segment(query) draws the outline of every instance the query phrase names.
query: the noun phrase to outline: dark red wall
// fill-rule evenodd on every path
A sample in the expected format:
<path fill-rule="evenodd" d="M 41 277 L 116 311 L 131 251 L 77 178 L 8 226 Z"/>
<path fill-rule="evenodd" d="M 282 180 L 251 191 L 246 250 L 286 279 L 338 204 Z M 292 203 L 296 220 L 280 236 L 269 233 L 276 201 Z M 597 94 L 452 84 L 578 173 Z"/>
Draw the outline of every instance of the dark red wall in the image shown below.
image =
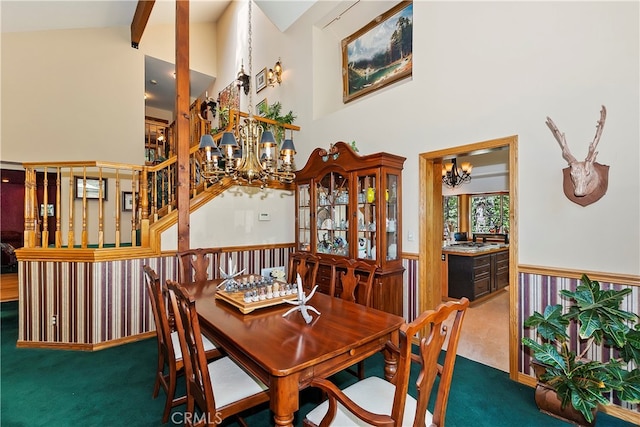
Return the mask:
<path fill-rule="evenodd" d="M 3 242 L 9 243 L 16 247 L 22 247 L 24 224 L 24 182 L 25 172 L 22 170 L 16 170 L 0 169 L 0 174 L 2 181 L 0 184 L 0 235 Z M 37 194 L 38 200 L 43 200 L 43 173 L 37 174 Z M 48 200 L 52 201 L 55 200 L 55 185 L 48 188 Z M 53 231 L 52 226 L 55 226 L 55 218 L 49 218 L 49 230 Z M 49 174 L 49 183 L 56 182 L 55 174 Z M 54 235 L 50 233 L 49 243 L 53 243 Z"/>
<path fill-rule="evenodd" d="M 15 237 L 10 236 L 16 232 L 22 235 L 24 227 L 24 181 L 25 171 L 1 169 L 0 174 L 2 181 L 0 184 L 0 231 L 3 237 L 2 240 L 16 246 Z"/>

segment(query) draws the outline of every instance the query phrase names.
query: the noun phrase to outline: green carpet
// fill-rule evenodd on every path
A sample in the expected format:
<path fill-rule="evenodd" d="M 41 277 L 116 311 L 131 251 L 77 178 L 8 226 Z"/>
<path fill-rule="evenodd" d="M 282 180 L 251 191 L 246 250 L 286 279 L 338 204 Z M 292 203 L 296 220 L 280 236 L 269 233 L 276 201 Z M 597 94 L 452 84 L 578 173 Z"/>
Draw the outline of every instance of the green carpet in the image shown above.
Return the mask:
<path fill-rule="evenodd" d="M 1 351 L 0 355 L 1 369 L 0 389 L 1 397 L 0 424 L 4 427 L 31 426 L 160 426 L 164 395 L 152 400 L 153 371 L 156 361 L 156 347 L 155 338 L 95 352 L 31 349 L 17 349 L 17 302 L 0 303 Z M 533 402 L 533 389 L 511 381 L 504 372 L 458 357 L 456 364 L 449 402 L 446 423 L 447 427 L 567 427 L 566 423 L 540 413 Z M 307 389 L 301 393 L 301 408 L 296 417 L 296 425 L 301 426 L 303 416 L 317 404 L 317 390 Z M 272 415 L 266 405 L 244 418 L 250 427 L 272 426 Z M 597 427 L 631 427 L 632 425 L 601 413 L 598 417 Z M 383 359 L 377 355 L 367 360 L 366 375 L 382 375 Z M 344 372 L 332 378 L 342 387 L 354 381 L 354 377 Z M 185 407 L 179 407 L 173 412 L 178 412 Z M 228 426 L 238 425 L 229 421 Z"/>

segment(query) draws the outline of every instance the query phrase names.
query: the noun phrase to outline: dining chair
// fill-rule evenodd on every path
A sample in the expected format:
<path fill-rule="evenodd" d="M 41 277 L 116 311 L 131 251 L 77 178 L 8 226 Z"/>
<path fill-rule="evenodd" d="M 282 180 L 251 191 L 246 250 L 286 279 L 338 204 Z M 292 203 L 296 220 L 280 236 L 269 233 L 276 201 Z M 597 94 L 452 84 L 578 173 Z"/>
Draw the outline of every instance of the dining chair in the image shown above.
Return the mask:
<path fill-rule="evenodd" d="M 177 256 L 179 264 L 179 271 L 178 282 L 183 283 L 210 280 L 219 277 L 218 271 L 220 264 L 222 248 L 196 248 L 177 252 Z"/>
<path fill-rule="evenodd" d="M 319 258 L 312 253 L 299 251 L 301 252 L 291 252 L 289 256 L 288 276 L 287 283 L 296 283 L 297 274 L 299 274 L 302 280 L 303 287 L 308 290 L 312 289 L 315 285 L 319 266 Z"/>
<path fill-rule="evenodd" d="M 342 258 L 331 258 L 331 270 L 329 294 L 333 296 L 369 307 L 371 307 L 372 297 L 372 291 L 377 265 L 360 260 Z M 347 369 L 347 371 L 357 376 L 360 380 L 364 379 L 365 373 L 364 361 L 360 361 L 357 365 L 357 373 L 351 369 Z"/>
<path fill-rule="evenodd" d="M 161 286 L 159 276 L 148 264 L 143 266 L 147 290 L 149 295 L 156 328 L 158 355 L 153 394 L 153 398 L 158 397 L 160 386 L 165 390 L 166 398 L 162 419 L 162 423 L 167 423 L 172 407 L 182 404 L 186 401 L 186 395 L 176 396 L 177 377 L 183 373 L 183 354 L 180 346 L 178 334 L 175 328 L 173 309 L 169 310 L 166 303 L 168 295 L 166 288 Z M 203 346 L 206 358 L 213 359 L 221 357 L 221 351 L 207 338 L 203 336 Z"/>
<path fill-rule="evenodd" d="M 186 412 L 191 417 L 185 417 L 185 425 L 218 425 L 225 419 L 234 415 L 239 417 L 240 413 L 269 400 L 268 387 L 261 381 L 246 371 L 227 356 L 209 362 L 205 357 L 198 315 L 194 300 L 186 287 L 168 279 L 167 284 L 172 306 L 176 315 L 176 323 L 185 366 L 185 377 L 187 389 Z M 238 420 L 242 425 L 246 425 L 240 417 Z M 194 412 L 197 408 L 199 413 Z"/>
<path fill-rule="evenodd" d="M 451 301 L 441 304 L 434 310 L 427 310 L 412 322 L 404 324 L 400 329 L 398 346 L 388 343 L 387 348 L 396 356 L 398 363 L 396 373 L 390 382 L 375 376 L 369 377 L 341 390 L 327 379 L 313 379 L 309 385 L 317 387 L 327 394 L 328 400 L 324 402 L 308 413 L 303 422 L 305 427 L 322 427 L 333 425 L 342 427 L 363 425 L 404 427 L 411 426 L 425 426 L 444 427 L 448 399 L 462 322 L 470 301 L 465 297 L 457 301 Z M 408 394 L 412 361 L 417 364 L 419 370 L 416 381 L 416 398 Z M 414 335 L 422 331 L 428 331 L 417 343 L 418 353 L 412 353 Z M 428 410 L 431 393 L 437 388 L 437 392 L 433 412 Z M 447 336 L 448 341 L 442 365 L 437 362 Z M 450 316 L 455 316 L 449 328 L 445 323 Z"/>

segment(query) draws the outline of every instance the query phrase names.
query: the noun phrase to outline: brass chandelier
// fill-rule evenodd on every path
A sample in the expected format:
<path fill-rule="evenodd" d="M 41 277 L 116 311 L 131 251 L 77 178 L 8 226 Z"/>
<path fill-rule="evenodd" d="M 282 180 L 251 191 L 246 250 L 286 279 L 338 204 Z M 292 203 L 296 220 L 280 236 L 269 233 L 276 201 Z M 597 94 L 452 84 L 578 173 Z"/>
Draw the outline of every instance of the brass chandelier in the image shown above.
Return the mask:
<path fill-rule="evenodd" d="M 218 183 L 222 177 L 229 177 L 236 181 L 251 184 L 258 181 L 263 188 L 270 182 L 292 183 L 295 179 L 294 162 L 295 149 L 292 138 L 284 140 L 279 148 L 272 132 L 264 128 L 253 116 L 252 93 L 249 89 L 250 77 L 252 73 L 252 0 L 248 0 L 248 77 L 242 67 L 239 73 L 237 83 L 239 93 L 242 87 L 249 97 L 248 108 L 248 117 L 240 121 L 240 113 L 237 114 L 236 127 L 233 132 L 224 132 L 218 146 L 210 134 L 206 134 L 201 137 L 199 148 L 205 151 L 205 161 L 202 165 L 200 175 L 211 183 Z"/>

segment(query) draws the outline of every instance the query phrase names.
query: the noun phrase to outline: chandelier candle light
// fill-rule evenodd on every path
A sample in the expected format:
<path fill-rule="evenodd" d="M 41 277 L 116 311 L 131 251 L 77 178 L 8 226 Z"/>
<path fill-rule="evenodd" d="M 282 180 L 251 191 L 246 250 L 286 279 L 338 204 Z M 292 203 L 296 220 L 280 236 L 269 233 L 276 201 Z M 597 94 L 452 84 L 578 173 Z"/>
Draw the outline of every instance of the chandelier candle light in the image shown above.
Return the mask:
<path fill-rule="evenodd" d="M 232 132 L 224 132 L 218 147 L 210 134 L 206 134 L 201 137 L 199 148 L 205 150 L 205 162 L 201 170 L 201 175 L 211 183 L 215 183 L 224 177 L 230 177 L 237 181 L 249 184 L 259 182 L 262 188 L 267 186 L 269 182 L 274 181 L 284 183 L 291 183 L 295 180 L 294 163 L 295 148 L 292 139 L 285 139 L 279 149 L 272 131 L 267 131 L 253 116 L 253 91 L 248 89 L 252 68 L 252 0 L 248 0 L 248 66 L 249 76 L 245 77 L 243 66 L 239 73 L 238 90 L 244 87 L 245 94 L 249 95 L 248 116 L 241 125 L 236 119 L 236 129 Z"/>
<path fill-rule="evenodd" d="M 450 188 L 456 187 L 471 181 L 471 171 L 473 167 L 469 162 L 462 162 L 459 168 L 457 167 L 457 163 L 454 157 L 449 164 L 443 164 L 442 171 L 442 180 L 443 184 Z"/>

